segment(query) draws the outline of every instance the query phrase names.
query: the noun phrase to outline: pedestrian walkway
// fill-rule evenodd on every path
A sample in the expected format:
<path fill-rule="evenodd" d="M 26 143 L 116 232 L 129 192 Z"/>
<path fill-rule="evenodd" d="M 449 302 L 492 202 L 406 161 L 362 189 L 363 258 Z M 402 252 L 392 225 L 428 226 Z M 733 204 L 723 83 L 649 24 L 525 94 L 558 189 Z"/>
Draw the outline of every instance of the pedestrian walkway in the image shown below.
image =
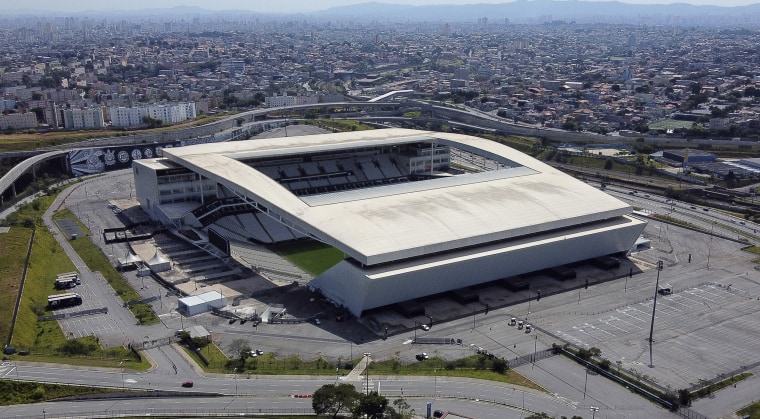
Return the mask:
<path fill-rule="evenodd" d="M 356 365 L 350 373 L 341 379 L 345 381 L 358 381 L 362 379 L 362 375 L 368 366 L 372 361 L 371 356 L 364 356 L 360 362 Z"/>

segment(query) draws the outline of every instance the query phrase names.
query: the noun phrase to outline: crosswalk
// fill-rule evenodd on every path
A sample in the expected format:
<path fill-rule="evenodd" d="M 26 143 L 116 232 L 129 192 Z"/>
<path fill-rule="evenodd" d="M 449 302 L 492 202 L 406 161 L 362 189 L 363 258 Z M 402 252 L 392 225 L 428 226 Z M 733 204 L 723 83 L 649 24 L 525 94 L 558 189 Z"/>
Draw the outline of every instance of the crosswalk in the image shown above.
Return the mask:
<path fill-rule="evenodd" d="M 0 365 L 0 378 L 12 378 L 12 374 L 14 373 L 15 367 L 11 362 L 3 361 Z"/>

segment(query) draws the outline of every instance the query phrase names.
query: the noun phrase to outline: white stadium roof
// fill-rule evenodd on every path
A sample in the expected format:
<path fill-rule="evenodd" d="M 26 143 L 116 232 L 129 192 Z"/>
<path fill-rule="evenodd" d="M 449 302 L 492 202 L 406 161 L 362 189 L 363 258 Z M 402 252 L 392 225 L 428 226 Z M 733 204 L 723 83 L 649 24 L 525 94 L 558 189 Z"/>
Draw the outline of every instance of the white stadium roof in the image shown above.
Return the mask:
<path fill-rule="evenodd" d="M 391 262 L 601 221 L 631 213 L 629 205 L 516 150 L 492 141 L 464 135 L 401 129 L 378 130 L 197 145 L 163 150 L 164 157 L 215 181 L 242 197 L 266 207 L 272 216 L 342 251 L 364 265 Z M 317 195 L 299 197 L 263 173 L 238 160 L 280 157 L 410 143 L 435 142 L 488 157 L 508 167 L 499 170 Z"/>

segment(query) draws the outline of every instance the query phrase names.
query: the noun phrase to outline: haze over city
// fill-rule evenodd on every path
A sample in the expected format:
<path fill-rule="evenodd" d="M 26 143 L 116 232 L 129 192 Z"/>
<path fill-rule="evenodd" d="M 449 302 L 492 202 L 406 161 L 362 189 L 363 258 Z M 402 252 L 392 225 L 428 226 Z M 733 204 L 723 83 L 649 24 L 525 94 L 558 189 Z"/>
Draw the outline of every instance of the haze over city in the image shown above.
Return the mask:
<path fill-rule="evenodd" d="M 34 11 L 45 12 L 60 12 L 79 13 L 87 11 L 130 10 L 168 8 L 183 6 L 196 7 L 211 10 L 245 10 L 264 13 L 307 13 L 324 10 L 329 8 L 369 3 L 361 0 L 297 0 L 285 2 L 273 2 L 257 0 L 248 2 L 240 2 L 236 0 L 222 0 L 211 2 L 200 0 L 175 0 L 163 1 L 158 3 L 150 0 L 136 0 L 129 2 L 113 4 L 94 0 L 85 0 L 74 3 L 63 3 L 52 0 L 44 0 L 29 4 L 24 4 L 19 7 L 11 1 L 3 0 L 3 8 L 7 11 L 18 10 L 28 12 Z M 649 5 L 688 4 L 700 6 L 707 5 L 729 7 L 744 6 L 758 4 L 756 0 L 691 0 L 687 1 L 651 0 L 629 0 L 619 3 Z M 416 6 L 429 5 L 503 4 L 512 2 L 481 0 L 459 0 L 455 1 L 433 0 L 413 0 L 402 3 L 396 1 L 378 2 L 389 4 L 400 4 Z M 541 0 L 529 2 L 537 3 Z"/>

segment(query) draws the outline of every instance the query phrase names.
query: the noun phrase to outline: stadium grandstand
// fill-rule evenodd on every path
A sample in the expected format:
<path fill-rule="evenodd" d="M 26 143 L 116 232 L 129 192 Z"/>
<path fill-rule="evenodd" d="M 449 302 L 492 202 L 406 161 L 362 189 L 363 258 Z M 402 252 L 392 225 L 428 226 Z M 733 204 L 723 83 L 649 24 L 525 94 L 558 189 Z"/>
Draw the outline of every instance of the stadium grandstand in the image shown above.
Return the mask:
<path fill-rule="evenodd" d="M 566 264 L 629 251 L 644 228 L 646 222 L 631 216 L 631 206 L 520 152 L 498 143 L 466 135 L 403 129 L 378 130 L 266 139 L 163 149 L 163 158 L 134 161 L 133 168 L 138 201 L 152 218 L 178 230 L 192 230 L 197 237 L 266 244 L 300 240 L 318 240 L 342 251 L 345 259 L 309 282 L 308 287 L 358 316 L 367 310 Z"/>

